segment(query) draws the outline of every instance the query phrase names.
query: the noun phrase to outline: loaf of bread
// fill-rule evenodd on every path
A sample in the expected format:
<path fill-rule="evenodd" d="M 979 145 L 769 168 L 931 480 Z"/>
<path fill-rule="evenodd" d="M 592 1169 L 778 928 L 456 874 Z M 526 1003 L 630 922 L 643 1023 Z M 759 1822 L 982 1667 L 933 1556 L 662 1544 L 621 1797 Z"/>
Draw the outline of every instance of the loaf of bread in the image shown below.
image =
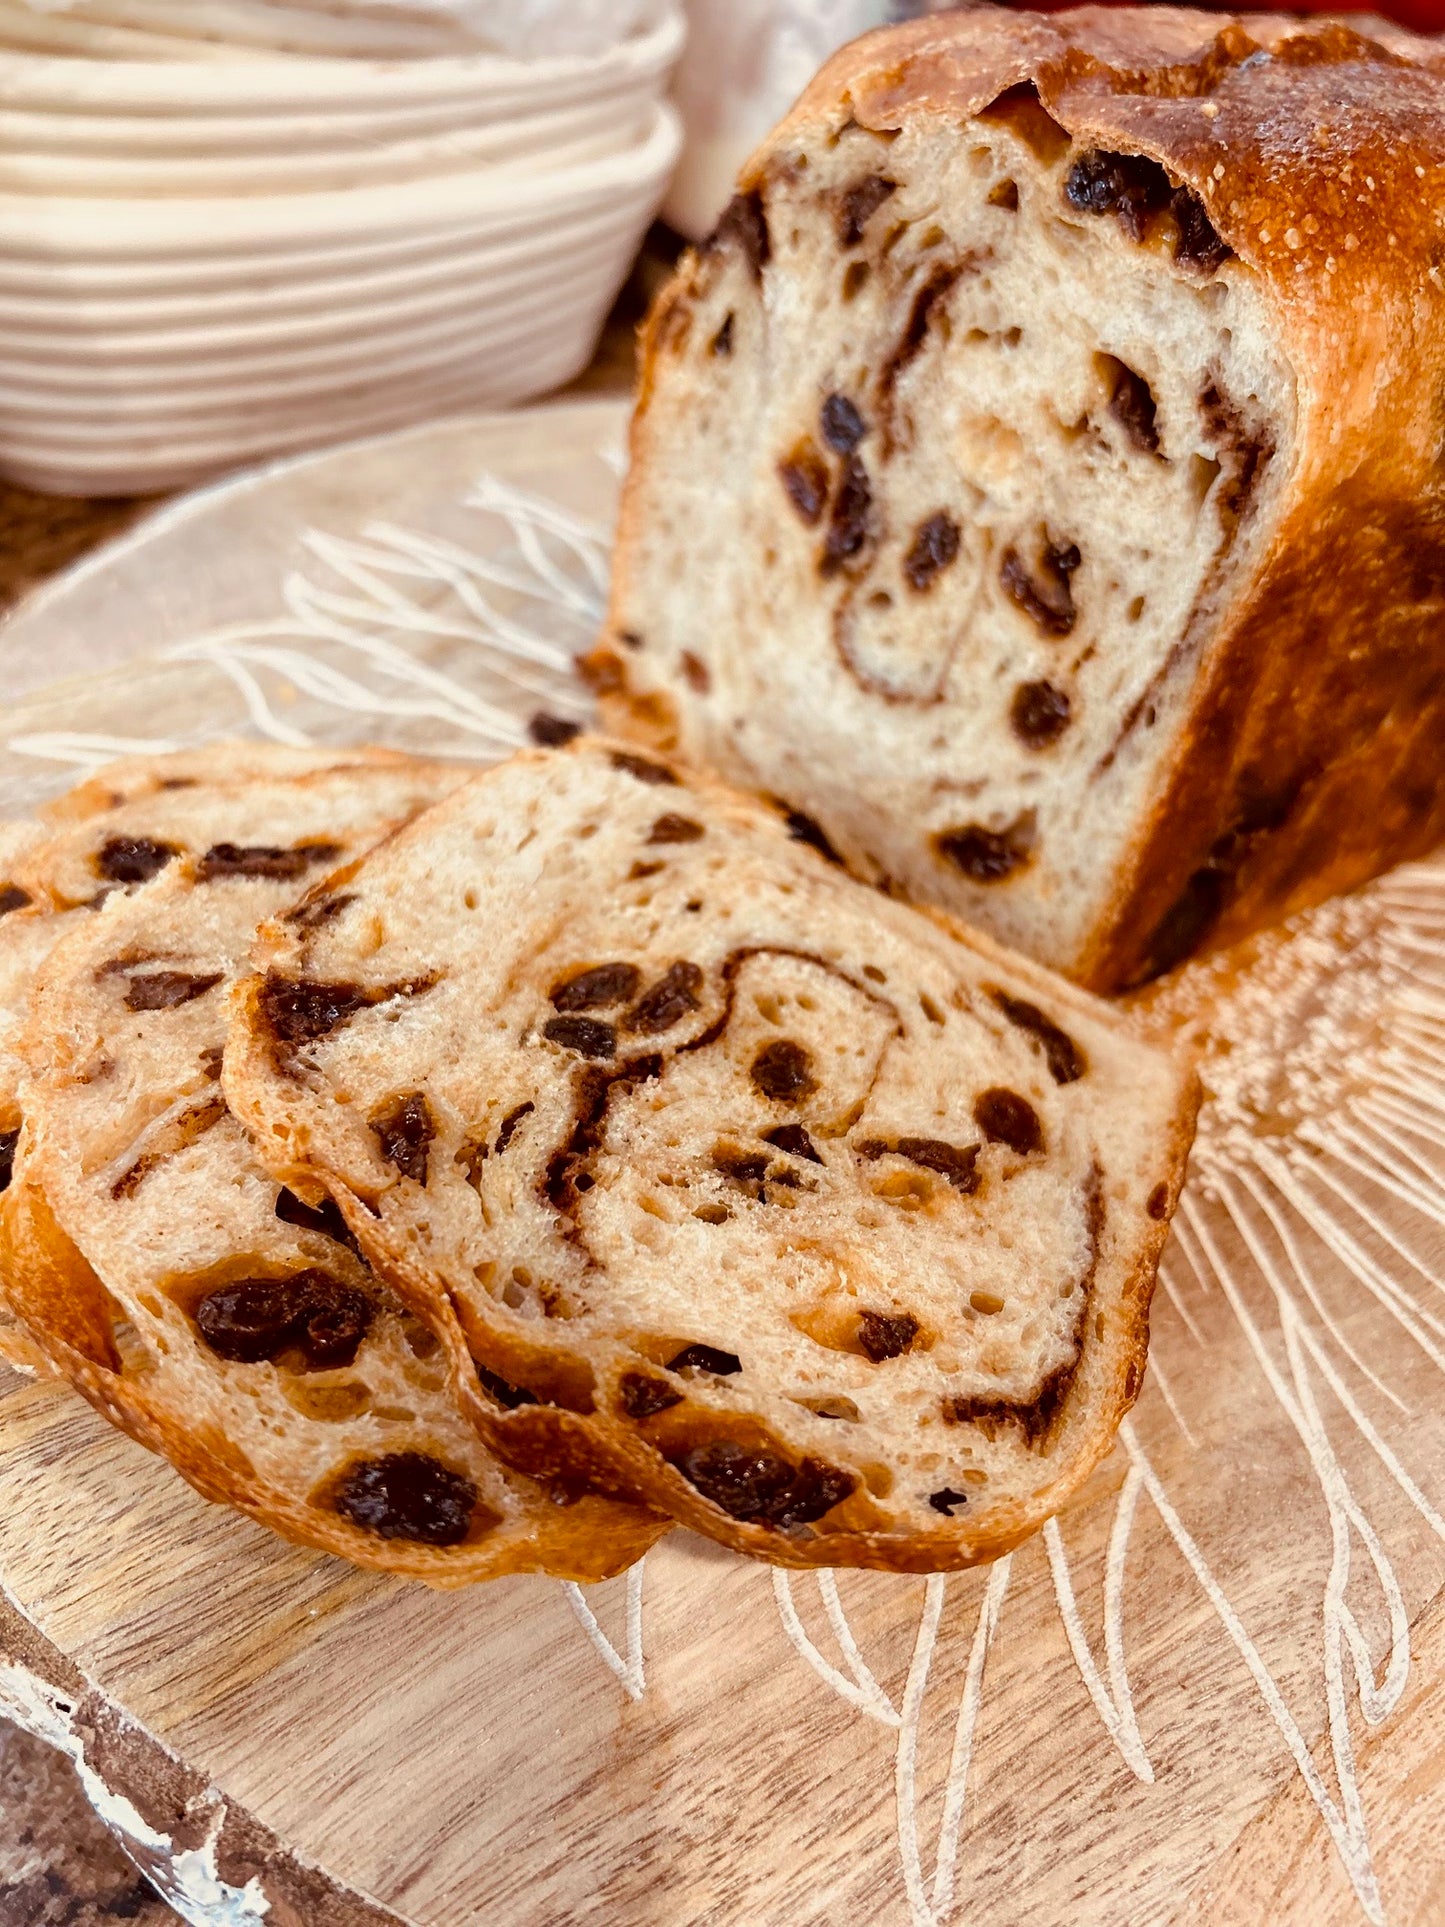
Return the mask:
<path fill-rule="evenodd" d="M 609 724 L 784 801 L 799 832 L 833 847 L 861 874 L 952 910 L 1096 989 L 1124 987 L 1428 849 L 1445 830 L 1445 59 L 1433 44 L 1327 22 L 1149 8 L 1034 15 L 984 7 L 879 31 L 838 54 L 754 157 L 713 240 L 686 259 L 649 320 L 607 633 L 590 661 Z"/>
<path fill-rule="evenodd" d="M 960 927 L 877 894 L 795 839 L 769 808 L 648 756 L 586 738 L 556 753 L 530 752 L 478 777 L 262 930 L 260 975 L 239 991 L 223 1069 L 225 1093 L 279 1180 L 309 1193 L 324 1184 L 361 1247 L 448 1339 L 462 1388 L 483 1395 L 477 1423 L 514 1464 L 633 1495 L 726 1544 L 782 1563 L 938 1570 L 997 1556 L 1056 1510 L 1102 1456 L 1141 1383 L 1153 1273 L 1193 1135 L 1194 1077 L 1085 994 Z"/>
<path fill-rule="evenodd" d="M 259 919 L 283 912 L 300 889 L 454 787 L 464 772 L 388 756 L 313 759 L 309 768 L 255 754 L 242 780 L 142 788 L 76 820 L 30 853 L 30 887 L 62 903 L 100 879 L 115 886 L 98 909 L 51 912 L 48 922 L 65 928 L 34 984 L 20 1044 L 22 1132 L 14 1179 L 0 1206 L 0 1280 L 25 1338 L 118 1426 L 169 1459 L 195 1487 L 294 1539 L 367 1565 L 447 1586 L 530 1569 L 595 1580 L 632 1564 L 668 1523 L 561 1481 L 541 1483 L 498 1464 L 456 1394 L 440 1340 L 366 1265 L 335 1209 L 308 1204 L 267 1177 L 219 1089 L 227 983 L 244 964 Z"/>

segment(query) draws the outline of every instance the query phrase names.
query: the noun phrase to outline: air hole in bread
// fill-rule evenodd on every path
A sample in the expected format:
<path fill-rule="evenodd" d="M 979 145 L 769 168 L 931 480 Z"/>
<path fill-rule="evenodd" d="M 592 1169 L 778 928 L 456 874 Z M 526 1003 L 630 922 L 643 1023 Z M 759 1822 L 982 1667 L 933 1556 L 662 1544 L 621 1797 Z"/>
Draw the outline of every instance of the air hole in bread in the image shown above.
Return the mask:
<path fill-rule="evenodd" d="M 1196 501 L 1201 508 L 1220 474 L 1222 465 L 1218 460 L 1196 453 L 1190 457 L 1190 476 L 1193 493 Z"/>
<path fill-rule="evenodd" d="M 797 1398 L 796 1402 L 819 1417 L 846 1423 L 861 1423 L 861 1415 L 855 1401 L 844 1395 L 826 1395 L 821 1397 Z"/>
<path fill-rule="evenodd" d="M 323 1384 L 305 1380 L 287 1379 L 282 1388 L 287 1401 L 306 1418 L 325 1423 L 341 1423 L 357 1418 L 371 1406 L 372 1390 L 365 1382 L 357 1380 Z"/>

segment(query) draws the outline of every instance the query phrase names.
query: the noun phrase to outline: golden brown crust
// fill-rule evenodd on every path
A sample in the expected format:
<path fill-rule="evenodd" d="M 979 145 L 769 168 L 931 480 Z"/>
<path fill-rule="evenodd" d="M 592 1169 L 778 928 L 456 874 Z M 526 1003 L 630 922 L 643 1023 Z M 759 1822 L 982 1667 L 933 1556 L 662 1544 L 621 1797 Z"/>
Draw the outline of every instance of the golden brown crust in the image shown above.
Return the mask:
<path fill-rule="evenodd" d="M 147 1394 L 143 1383 L 125 1372 L 113 1338 L 113 1307 L 99 1279 L 57 1224 L 43 1196 L 22 1174 L 0 1200 L 0 1286 L 38 1353 L 114 1426 L 166 1460 L 206 1499 L 237 1509 L 293 1542 L 335 1554 L 356 1564 L 450 1589 L 510 1573 L 539 1571 L 589 1582 L 615 1575 L 633 1564 L 669 1527 L 671 1521 L 585 1493 L 566 1506 L 551 1506 L 539 1491 L 535 1513 L 519 1532 L 517 1519 L 473 1544 L 441 1549 L 409 1541 L 379 1539 L 316 1505 L 300 1506 L 276 1489 L 260 1490 L 254 1470 L 223 1433 L 195 1422 Z"/>
<path fill-rule="evenodd" d="M 1445 60 L 1436 44 L 1393 31 L 1378 41 L 1338 22 L 1154 8 L 1085 8 L 1049 17 L 982 8 L 868 34 L 833 58 L 743 171 L 741 190 L 760 189 L 802 140 L 852 120 L 885 131 L 910 114 L 942 113 L 962 122 L 1012 87 L 1030 82 L 1046 108 L 1080 144 L 1152 157 L 1201 196 L 1214 226 L 1261 283 L 1298 381 L 1297 451 L 1276 530 L 1238 584 L 1202 668 L 1187 634 L 1171 673 L 1199 676 L 1187 726 L 1150 817 L 1140 825 L 1116 896 L 1073 974 L 1099 990 L 1129 986 L 1205 944 L 1225 944 L 1432 847 L 1445 833 L 1445 132 Z M 694 259 L 661 298 L 645 333 L 634 455 L 663 350 L 684 316 Z M 592 658 L 610 726 L 666 742 L 666 717 L 636 711 L 620 655 L 605 647 Z M 614 611 L 624 606 L 628 551 L 640 535 L 630 494 L 622 508 Z"/>

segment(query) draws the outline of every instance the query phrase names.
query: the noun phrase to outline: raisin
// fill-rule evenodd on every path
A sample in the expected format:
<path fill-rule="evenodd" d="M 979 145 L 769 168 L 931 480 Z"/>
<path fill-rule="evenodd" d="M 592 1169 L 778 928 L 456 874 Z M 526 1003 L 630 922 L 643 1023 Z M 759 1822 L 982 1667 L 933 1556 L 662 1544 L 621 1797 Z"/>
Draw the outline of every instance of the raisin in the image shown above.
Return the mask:
<path fill-rule="evenodd" d="M 1145 452 L 1158 454 L 1160 443 L 1157 422 L 1157 403 L 1147 380 L 1115 357 L 1100 356 L 1109 385 L 1109 411 L 1136 447 Z"/>
<path fill-rule="evenodd" d="M 700 1343 L 692 1343 L 682 1348 L 668 1363 L 667 1369 L 674 1372 L 698 1370 L 717 1376 L 730 1376 L 742 1371 L 741 1359 L 735 1354 Z"/>
<path fill-rule="evenodd" d="M 836 223 L 838 245 L 846 251 L 860 244 L 867 223 L 888 198 L 896 191 L 896 183 L 885 176 L 874 173 L 865 176 L 844 191 L 840 199 Z"/>
<path fill-rule="evenodd" d="M 7 1190 L 13 1178 L 15 1158 L 20 1133 L 17 1129 L 0 1131 L 0 1192 Z"/>
<path fill-rule="evenodd" d="M 753 1083 L 762 1095 L 779 1102 L 796 1102 L 812 1094 L 818 1086 L 811 1072 L 811 1055 L 803 1046 L 790 1039 L 778 1039 L 764 1046 L 753 1059 L 750 1072 Z"/>
<path fill-rule="evenodd" d="M 290 1189 L 283 1186 L 278 1191 L 273 1214 L 280 1220 L 302 1229 L 318 1233 L 359 1253 L 358 1247 L 334 1199 L 328 1196 L 315 1206 L 308 1205 Z"/>
<path fill-rule="evenodd" d="M 1199 269 L 1206 274 L 1214 274 L 1225 260 L 1233 257 L 1234 251 L 1217 232 L 1200 196 L 1188 186 L 1180 186 L 1171 197 L 1171 210 L 1176 221 L 1175 260 L 1183 266 Z"/>
<path fill-rule="evenodd" d="M 338 1485 L 334 1498 L 335 1509 L 355 1525 L 386 1539 L 402 1539 L 437 1546 L 462 1544 L 470 1531 L 478 1495 L 473 1483 L 427 1454 L 405 1451 L 355 1463 Z"/>
<path fill-rule="evenodd" d="M 1005 879 L 1028 861 L 1032 851 L 1031 817 L 1022 817 L 998 832 L 976 824 L 944 831 L 935 840 L 939 853 L 973 881 L 990 884 Z"/>
<path fill-rule="evenodd" d="M 639 781 L 647 784 L 677 786 L 679 778 L 664 765 L 638 755 L 622 751 L 612 751 L 609 759 L 614 769 L 630 775 Z"/>
<path fill-rule="evenodd" d="M 696 694 L 705 696 L 711 691 L 711 674 L 706 664 L 691 651 L 684 649 L 679 656 L 679 666 L 689 686 Z"/>
<path fill-rule="evenodd" d="M 0 887 L 0 918 L 28 905 L 32 900 L 30 894 L 15 884 Z"/>
<path fill-rule="evenodd" d="M 666 973 L 643 994 L 624 1018 L 622 1028 L 631 1033 L 654 1034 L 668 1030 L 700 1008 L 698 993 L 703 985 L 703 972 L 697 965 L 687 961 L 679 961 L 671 966 Z"/>
<path fill-rule="evenodd" d="M 935 1510 L 951 1518 L 956 1508 L 965 1506 L 968 1502 L 967 1495 L 946 1487 L 929 1495 L 928 1504 Z"/>
<path fill-rule="evenodd" d="M 373 1306 L 364 1294 L 321 1270 L 309 1269 L 287 1278 L 245 1280 L 217 1288 L 197 1302 L 195 1320 L 206 1345 L 219 1356 L 237 1363 L 270 1362 L 290 1348 L 300 1349 L 309 1365 L 324 1370 L 352 1365 L 373 1317 Z"/>
<path fill-rule="evenodd" d="M 842 859 L 822 828 L 812 817 L 803 812 L 779 803 L 784 812 L 786 826 L 791 839 L 807 844 L 832 863 L 842 865 Z"/>
<path fill-rule="evenodd" d="M 1048 1068 L 1056 1084 L 1064 1085 L 1080 1079 L 1087 1071 L 1087 1061 L 1081 1049 L 1069 1035 L 1035 1005 L 994 987 L 988 994 L 1011 1024 L 1031 1035 L 1043 1050 Z"/>
<path fill-rule="evenodd" d="M 211 847 L 200 860 L 196 872 L 199 881 L 210 881 L 232 876 L 287 881 L 299 879 L 309 867 L 334 859 L 341 854 L 341 846 L 328 842 L 305 843 L 289 848 L 270 846 L 240 846 L 224 842 Z"/>
<path fill-rule="evenodd" d="M 865 1310 L 859 1315 L 858 1340 L 866 1356 L 876 1363 L 904 1354 L 909 1350 L 919 1330 L 918 1320 L 907 1313 L 891 1315 Z"/>
<path fill-rule="evenodd" d="M 865 548 L 871 536 L 873 499 L 870 479 L 860 459 L 855 455 L 848 458 L 833 507 L 820 565 L 825 574 L 833 573 Z"/>
<path fill-rule="evenodd" d="M 613 1007 L 635 998 L 641 982 L 641 971 L 636 965 L 626 962 L 612 962 L 586 969 L 558 982 L 550 991 L 550 1000 L 559 1012 L 568 1013 Z"/>
<path fill-rule="evenodd" d="M 967 1196 L 977 1191 L 980 1181 L 976 1168 L 979 1146 L 955 1146 L 946 1141 L 910 1136 L 891 1141 L 878 1139 L 864 1140 L 856 1146 L 859 1155 L 871 1162 L 891 1153 L 945 1177 L 951 1186 Z"/>
<path fill-rule="evenodd" d="M 148 1012 L 179 1007 L 207 993 L 223 980 L 223 973 L 196 975 L 178 971 L 160 971 L 131 977 L 124 1001 L 127 1008 L 134 1012 Z"/>
<path fill-rule="evenodd" d="M 358 899 L 356 893 L 341 893 L 306 899 L 285 914 L 282 920 L 286 923 L 307 930 L 318 928 L 330 921 Z"/>
<path fill-rule="evenodd" d="M 1039 1119 L 1032 1105 L 1019 1094 L 1005 1087 L 991 1087 L 980 1094 L 972 1108 L 975 1120 L 990 1142 L 1001 1142 L 1023 1157 L 1043 1149 L 1043 1136 Z"/>
<path fill-rule="evenodd" d="M 533 714 L 528 723 L 528 732 L 532 741 L 540 747 L 561 747 L 571 742 L 582 733 L 582 723 L 544 711 L 538 711 Z"/>
<path fill-rule="evenodd" d="M 760 191 L 735 194 L 725 208 L 712 235 L 704 245 L 709 249 L 731 244 L 738 247 L 748 264 L 754 279 L 760 283 L 763 271 L 771 257 L 770 234 Z"/>
<path fill-rule="evenodd" d="M 716 357 L 728 357 L 732 354 L 733 346 L 734 313 L 730 310 L 709 344 L 709 352 Z"/>
<path fill-rule="evenodd" d="M 938 574 L 956 559 L 960 546 L 960 531 L 957 522 L 945 511 L 939 511 L 928 518 L 919 526 L 903 564 L 904 573 L 911 588 L 920 594 L 928 590 Z"/>
<path fill-rule="evenodd" d="M 504 1153 L 524 1118 L 535 1110 L 533 1101 L 525 1101 L 515 1107 L 504 1117 L 498 1133 L 494 1148 L 497 1155 Z"/>
<path fill-rule="evenodd" d="M 497 1403 L 509 1410 L 539 1403 L 534 1393 L 524 1388 L 513 1384 L 494 1373 L 484 1365 L 477 1363 L 475 1368 L 478 1381 Z"/>
<path fill-rule="evenodd" d="M 103 844 L 95 859 L 97 873 L 112 883 L 127 885 L 144 883 L 160 872 L 180 852 L 176 846 L 148 838 L 112 837 Z"/>
<path fill-rule="evenodd" d="M 928 279 L 915 295 L 907 322 L 897 345 L 882 369 L 879 379 L 880 393 L 885 397 L 891 395 L 901 374 L 919 354 L 927 337 L 935 307 L 951 290 L 964 270 L 963 263 L 951 266 L 941 265 L 933 270 Z"/>
<path fill-rule="evenodd" d="M 664 1380 L 639 1372 L 626 1372 L 619 1379 L 619 1403 L 624 1414 L 633 1420 L 644 1420 L 682 1402 L 682 1394 Z"/>
<path fill-rule="evenodd" d="M 329 1369 L 350 1365 L 372 1319 L 373 1309 L 364 1294 L 319 1272 L 304 1275 L 311 1281 L 299 1339 L 308 1362 L 315 1367 Z"/>
<path fill-rule="evenodd" d="M 580 1016 L 561 1016 L 548 1021 L 543 1027 L 543 1037 L 585 1057 L 593 1059 L 611 1059 L 615 1054 L 616 1034 L 611 1024 Z"/>
<path fill-rule="evenodd" d="M 1226 471 L 1216 491 L 1221 514 L 1237 522 L 1245 513 L 1260 476 L 1275 452 L 1272 439 L 1247 422 L 1242 408 L 1212 379 L 1199 395 L 1199 409 L 1205 425 L 1216 446 L 1218 456 Z"/>
<path fill-rule="evenodd" d="M 846 1498 L 856 1487 L 856 1477 L 842 1469 L 808 1457 L 798 1466 L 769 1451 L 750 1451 L 730 1440 L 718 1439 L 689 1451 L 678 1463 L 678 1468 L 703 1497 L 734 1519 L 784 1529 L 815 1520 Z"/>
<path fill-rule="evenodd" d="M 659 873 L 664 869 L 665 865 L 659 861 L 644 863 L 639 861 L 633 864 L 628 873 L 628 881 L 643 880 Z"/>
<path fill-rule="evenodd" d="M 949 1184 L 964 1195 L 970 1195 L 976 1191 L 980 1181 L 976 1168 L 979 1147 L 975 1145 L 959 1147 L 945 1141 L 911 1136 L 899 1138 L 895 1147 L 899 1155 L 922 1168 L 932 1170 L 945 1177 Z"/>
<path fill-rule="evenodd" d="M 372 996 L 356 984 L 290 980 L 268 973 L 261 986 L 258 998 L 262 1020 L 277 1039 L 292 1047 L 308 1044 L 330 1033 L 373 1002 Z"/>
<path fill-rule="evenodd" d="M 648 844 L 682 844 L 696 842 L 706 834 L 703 825 L 694 819 L 674 813 L 666 813 L 654 821 L 647 839 Z"/>
<path fill-rule="evenodd" d="M 796 511 L 805 524 L 813 526 L 819 521 L 827 502 L 829 490 L 829 475 L 822 457 L 810 442 L 804 440 L 777 467 L 779 478 Z"/>
<path fill-rule="evenodd" d="M 819 1164 L 823 1161 L 808 1133 L 801 1124 L 792 1123 L 778 1127 L 764 1134 L 764 1141 L 793 1157 Z"/>
<path fill-rule="evenodd" d="M 381 1111 L 373 1115 L 370 1122 L 383 1158 L 394 1166 L 401 1175 L 423 1185 L 427 1182 L 429 1147 L 436 1134 L 435 1121 L 425 1095 L 418 1090 L 398 1096 Z"/>
<path fill-rule="evenodd" d="M 198 1056 L 199 1065 L 206 1077 L 213 1081 L 219 1080 L 222 1072 L 224 1049 L 223 1045 L 215 1044 L 203 1048 Z"/>
<path fill-rule="evenodd" d="M 1011 600 L 1049 636 L 1063 638 L 1072 632 L 1077 619 L 1070 578 L 1080 565 L 1081 557 L 1077 545 L 1046 541 L 1041 552 L 1036 572 L 1031 574 L 1014 547 L 1008 547 L 1000 561 L 1000 582 Z"/>
<path fill-rule="evenodd" d="M 832 393 L 825 400 L 820 411 L 820 424 L 824 442 L 837 453 L 847 455 L 852 453 L 867 431 L 863 417 L 854 403 L 842 393 Z"/>
<path fill-rule="evenodd" d="M 1115 213 L 1133 241 L 1143 240 L 1151 216 L 1170 205 L 1173 189 L 1162 164 L 1146 157 L 1091 149 L 1073 162 L 1064 182 L 1065 199 L 1078 211 L 1096 214 Z"/>
<path fill-rule="evenodd" d="M 735 1147 L 719 1146 L 714 1148 L 711 1159 L 714 1168 L 729 1178 L 741 1183 L 757 1183 L 763 1179 L 771 1160 L 767 1154 L 743 1152 Z"/>
<path fill-rule="evenodd" d="M 1020 685 L 1013 698 L 1010 710 L 1010 721 L 1015 734 L 1030 748 L 1041 748 L 1053 743 L 1068 725 L 1071 713 L 1069 696 L 1045 679 Z"/>

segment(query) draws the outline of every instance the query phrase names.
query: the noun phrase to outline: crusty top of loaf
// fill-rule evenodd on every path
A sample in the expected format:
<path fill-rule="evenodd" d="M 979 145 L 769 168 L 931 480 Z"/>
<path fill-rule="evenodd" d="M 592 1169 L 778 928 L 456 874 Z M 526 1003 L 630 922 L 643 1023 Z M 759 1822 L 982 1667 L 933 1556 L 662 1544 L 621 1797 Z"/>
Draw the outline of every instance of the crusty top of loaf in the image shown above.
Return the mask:
<path fill-rule="evenodd" d="M 1414 294 L 1411 252 L 1445 240 L 1440 188 L 1445 181 L 1445 49 L 1430 41 L 1392 33 L 1389 46 L 1337 21 L 1302 21 L 1286 14 L 1218 14 L 1171 7 L 1087 7 L 1051 16 L 982 9 L 923 19 L 866 35 L 828 62 L 743 175 L 746 188 L 764 162 L 843 100 L 858 123 L 879 132 L 918 108 L 970 117 L 1011 86 L 1033 83 L 1046 107 L 1080 140 L 1154 157 L 1201 193 L 1218 232 L 1293 307 L 1332 303 L 1379 284 L 1359 227 L 1387 227 L 1400 257 L 1399 294 Z"/>

